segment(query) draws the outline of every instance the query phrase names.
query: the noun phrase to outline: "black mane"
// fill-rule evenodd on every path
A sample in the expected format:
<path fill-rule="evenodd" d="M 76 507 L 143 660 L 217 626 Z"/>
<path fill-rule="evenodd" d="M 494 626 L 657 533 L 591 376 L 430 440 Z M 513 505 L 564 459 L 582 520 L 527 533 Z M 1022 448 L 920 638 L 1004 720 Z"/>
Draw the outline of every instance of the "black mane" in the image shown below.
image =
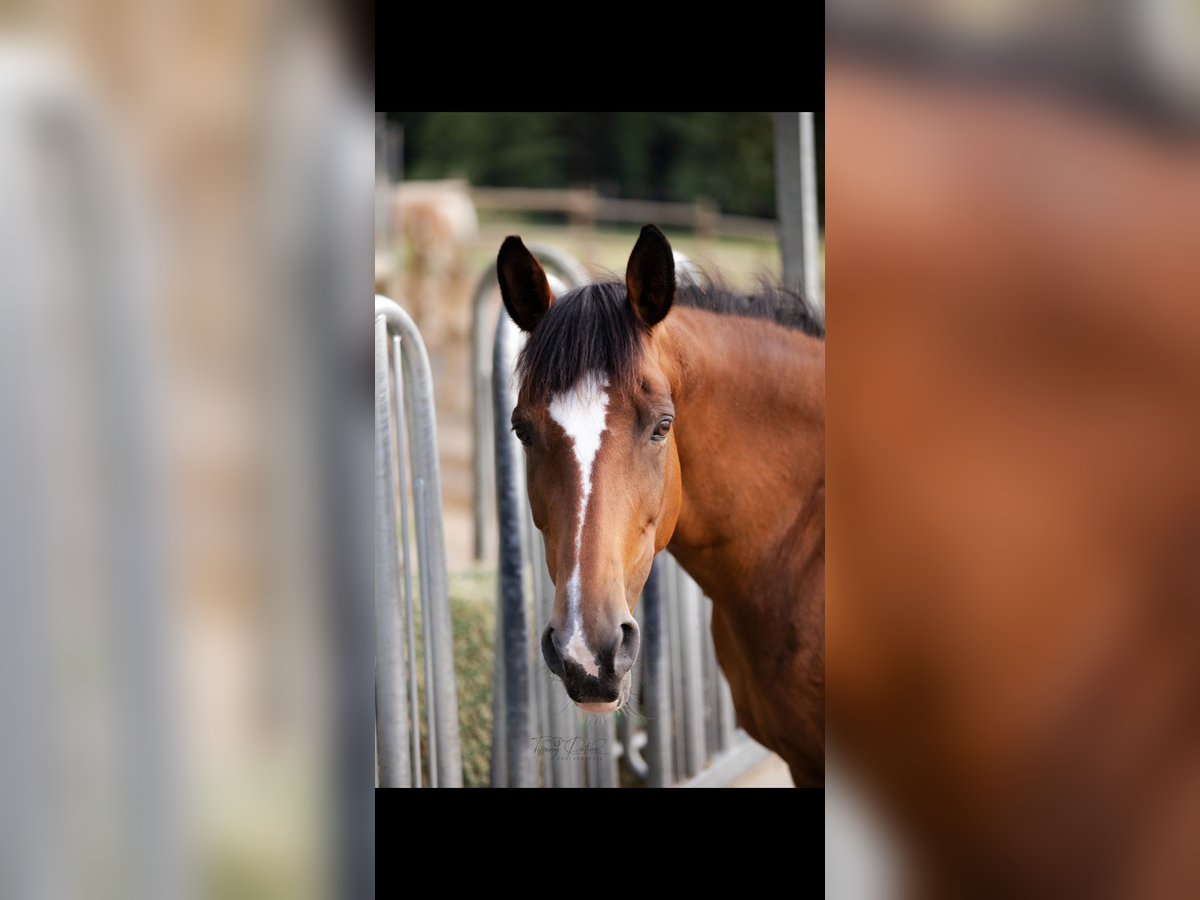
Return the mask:
<path fill-rule="evenodd" d="M 762 279 L 756 291 L 750 295 L 736 292 L 717 282 L 702 286 L 682 285 L 676 288 L 675 303 L 721 314 L 766 320 L 823 340 L 826 333 L 823 320 L 800 293 Z"/>
<path fill-rule="evenodd" d="M 634 315 L 624 282 L 606 280 L 567 291 L 555 301 L 535 329 L 516 361 L 523 402 L 539 401 L 571 388 L 590 372 L 602 372 L 617 390 L 627 389 L 637 373 L 643 338 L 650 330 Z M 716 283 L 704 285 L 680 284 L 676 289 L 674 303 L 719 314 L 766 320 L 824 340 L 824 322 L 799 293 L 763 281 L 753 294 L 741 294 Z"/>

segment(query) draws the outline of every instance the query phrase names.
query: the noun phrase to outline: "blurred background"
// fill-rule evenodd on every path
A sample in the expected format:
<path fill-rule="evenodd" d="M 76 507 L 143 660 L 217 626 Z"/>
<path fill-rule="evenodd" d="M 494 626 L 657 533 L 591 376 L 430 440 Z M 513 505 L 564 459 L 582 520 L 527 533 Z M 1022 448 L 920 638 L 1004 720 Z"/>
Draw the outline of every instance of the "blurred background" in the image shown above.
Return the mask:
<path fill-rule="evenodd" d="M 582 264 L 588 278 L 622 277 L 640 228 L 651 222 L 663 228 L 675 250 L 737 288 L 751 290 L 762 276 L 779 283 L 784 277 L 777 204 L 781 189 L 777 176 L 776 116 L 797 114 L 676 112 L 646 113 L 387 112 L 376 115 L 377 165 L 375 270 L 376 292 L 395 300 L 412 315 L 429 352 L 432 365 L 463 746 L 465 784 L 489 784 L 497 550 L 491 428 L 483 434 L 482 474 L 473 469 L 477 452 L 473 412 L 473 335 L 478 327 L 490 371 L 491 345 L 500 306 L 498 291 L 484 285 L 483 305 L 477 314 L 476 295 L 482 280 L 494 284 L 495 258 L 503 238 L 511 234 L 563 250 Z M 823 116 L 814 116 L 818 210 L 820 216 Z"/>
<path fill-rule="evenodd" d="M 1200 832 L 1200 670 L 1194 637 L 1200 624 L 1200 256 L 1200 5 L 1186 0 L 1099 3 L 835 0 L 827 5 L 826 83 L 830 317 L 828 467 L 826 896 L 1186 897 L 1200 884 L 1194 836 Z"/>
<path fill-rule="evenodd" d="M 370 896 L 374 882 L 370 709 L 357 716 L 358 732 L 342 726 L 346 697 L 371 705 L 370 431 L 365 300 L 372 188 L 370 12 L 362 5 L 282 2 L 216 3 L 87 0 L 65 3 L 7 3 L 0 33 L 0 554 L 0 896 L 133 898 Z"/>

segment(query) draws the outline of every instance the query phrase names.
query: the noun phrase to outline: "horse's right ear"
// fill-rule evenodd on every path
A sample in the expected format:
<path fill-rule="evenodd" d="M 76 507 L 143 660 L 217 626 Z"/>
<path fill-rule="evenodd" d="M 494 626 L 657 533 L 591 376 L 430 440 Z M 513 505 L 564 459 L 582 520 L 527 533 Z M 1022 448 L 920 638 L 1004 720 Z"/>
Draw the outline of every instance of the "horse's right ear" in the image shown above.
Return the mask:
<path fill-rule="evenodd" d="M 508 314 L 523 331 L 532 332 L 552 304 L 553 296 L 548 280 L 542 267 L 517 236 L 509 236 L 504 241 L 498 254 L 497 271 L 503 301 Z"/>

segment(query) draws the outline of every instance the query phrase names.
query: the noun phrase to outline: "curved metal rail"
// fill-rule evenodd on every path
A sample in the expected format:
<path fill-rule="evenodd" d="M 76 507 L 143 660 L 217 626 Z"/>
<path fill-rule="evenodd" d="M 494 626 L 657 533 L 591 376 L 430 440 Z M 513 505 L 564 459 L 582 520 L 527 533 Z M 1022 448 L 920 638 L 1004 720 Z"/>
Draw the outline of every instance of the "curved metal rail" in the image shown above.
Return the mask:
<path fill-rule="evenodd" d="M 375 296 L 376 562 L 376 694 L 377 744 L 380 786 L 421 786 L 423 769 L 420 736 L 420 699 L 417 692 L 417 659 L 420 650 L 425 662 L 425 703 L 428 751 L 424 766 L 431 786 L 462 786 L 462 769 L 447 580 L 432 375 L 429 360 L 418 330 L 409 315 L 391 300 Z M 412 587 L 413 556 L 409 538 L 409 496 L 411 492 L 419 602 L 415 605 Z M 420 615 L 423 639 L 419 649 L 416 639 L 416 615 Z"/>

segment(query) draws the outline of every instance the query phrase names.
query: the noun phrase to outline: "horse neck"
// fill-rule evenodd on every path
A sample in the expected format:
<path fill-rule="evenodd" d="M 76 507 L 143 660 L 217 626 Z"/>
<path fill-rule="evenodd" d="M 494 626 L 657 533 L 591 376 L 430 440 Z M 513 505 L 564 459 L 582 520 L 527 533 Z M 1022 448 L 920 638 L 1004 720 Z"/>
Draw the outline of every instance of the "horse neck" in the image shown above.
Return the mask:
<path fill-rule="evenodd" d="M 764 566 L 773 558 L 780 567 L 802 566 L 824 547 L 824 341 L 770 322 L 678 306 L 668 318 L 664 345 L 669 364 L 677 422 L 674 433 L 680 460 L 682 501 L 677 525 L 669 548 L 680 563 L 715 601 L 761 594 Z M 789 572 L 765 573 L 768 584 L 782 576 Z"/>

